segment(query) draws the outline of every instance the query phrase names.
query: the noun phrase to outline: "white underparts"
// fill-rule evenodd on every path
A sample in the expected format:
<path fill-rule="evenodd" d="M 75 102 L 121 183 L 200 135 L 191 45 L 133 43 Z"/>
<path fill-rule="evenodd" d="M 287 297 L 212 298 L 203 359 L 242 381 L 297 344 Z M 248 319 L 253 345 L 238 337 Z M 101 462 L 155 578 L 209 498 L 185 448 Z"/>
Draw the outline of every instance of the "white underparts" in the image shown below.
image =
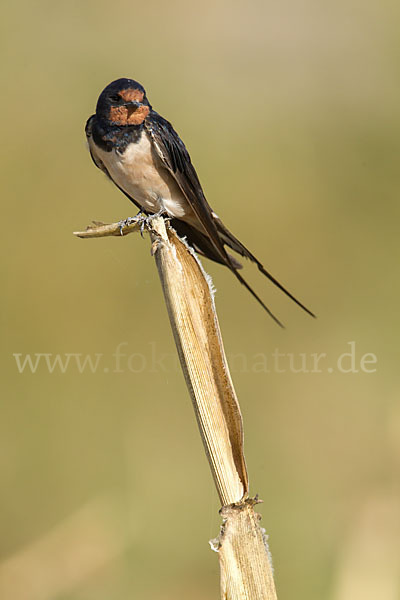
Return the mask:
<path fill-rule="evenodd" d="M 152 143 L 145 131 L 139 141 L 128 146 L 122 155 L 114 150 L 107 152 L 95 145 L 92 138 L 88 138 L 92 153 L 99 158 L 116 184 L 138 203 L 148 212 L 155 213 L 163 209 L 172 217 L 176 217 L 189 222 L 194 220 L 193 211 L 174 178 L 162 164 L 152 147 Z"/>

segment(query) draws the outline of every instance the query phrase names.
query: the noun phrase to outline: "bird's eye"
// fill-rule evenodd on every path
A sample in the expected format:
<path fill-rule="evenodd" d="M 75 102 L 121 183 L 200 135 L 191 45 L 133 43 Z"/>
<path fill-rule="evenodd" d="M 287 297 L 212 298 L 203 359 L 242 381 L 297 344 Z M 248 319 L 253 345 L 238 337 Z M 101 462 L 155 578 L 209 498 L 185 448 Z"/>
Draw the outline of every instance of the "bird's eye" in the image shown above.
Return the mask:
<path fill-rule="evenodd" d="M 114 94 L 110 96 L 110 99 L 114 102 L 119 102 L 121 100 L 121 96 L 118 94 Z"/>

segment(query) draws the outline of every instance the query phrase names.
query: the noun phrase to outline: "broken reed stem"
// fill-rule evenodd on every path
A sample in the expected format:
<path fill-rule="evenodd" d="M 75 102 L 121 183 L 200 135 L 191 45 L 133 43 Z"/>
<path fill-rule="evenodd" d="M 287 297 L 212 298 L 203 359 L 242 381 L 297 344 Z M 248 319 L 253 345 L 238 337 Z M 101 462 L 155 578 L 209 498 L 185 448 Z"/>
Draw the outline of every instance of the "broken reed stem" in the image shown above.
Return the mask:
<path fill-rule="evenodd" d="M 260 517 L 253 509 L 258 500 L 248 499 L 248 480 L 243 448 L 242 417 L 229 372 L 216 313 L 211 283 L 194 253 L 165 222 L 162 217 L 154 217 L 148 227 L 152 242 L 152 253 L 155 257 L 178 353 L 195 412 L 201 435 L 222 506 L 221 512 L 223 523 L 219 537 L 211 543 L 213 549 L 218 552 L 221 572 L 221 598 L 225 600 L 276 600 L 276 595 L 271 564 L 265 535 L 259 524 Z M 133 219 L 127 222 L 110 224 L 95 223 L 84 232 L 75 232 L 78 237 L 118 236 L 140 230 L 140 222 Z"/>

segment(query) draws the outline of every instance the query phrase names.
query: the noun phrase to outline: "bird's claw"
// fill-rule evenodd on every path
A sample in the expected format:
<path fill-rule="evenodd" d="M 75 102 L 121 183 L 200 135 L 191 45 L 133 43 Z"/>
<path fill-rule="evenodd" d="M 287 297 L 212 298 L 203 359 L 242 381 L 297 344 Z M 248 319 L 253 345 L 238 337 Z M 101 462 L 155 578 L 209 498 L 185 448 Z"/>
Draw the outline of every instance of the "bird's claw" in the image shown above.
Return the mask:
<path fill-rule="evenodd" d="M 125 227 L 129 227 L 137 222 L 138 220 L 139 215 L 134 216 L 136 217 L 129 217 L 123 220 L 122 220 L 118 223 L 120 232 L 120 235 L 123 236 L 123 230 Z"/>

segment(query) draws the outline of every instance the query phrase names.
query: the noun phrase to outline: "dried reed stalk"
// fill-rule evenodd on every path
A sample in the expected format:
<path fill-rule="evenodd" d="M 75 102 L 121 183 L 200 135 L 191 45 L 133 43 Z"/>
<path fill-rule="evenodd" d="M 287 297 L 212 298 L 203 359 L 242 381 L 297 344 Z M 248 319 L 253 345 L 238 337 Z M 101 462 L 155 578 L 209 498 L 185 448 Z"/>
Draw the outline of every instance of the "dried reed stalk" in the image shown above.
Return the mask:
<path fill-rule="evenodd" d="M 259 516 L 254 511 L 254 506 L 259 500 L 248 499 L 248 480 L 243 448 L 242 417 L 229 372 L 216 313 L 211 283 L 193 252 L 166 224 L 162 217 L 155 217 L 148 226 L 152 241 L 152 253 L 155 257 L 170 320 L 181 364 L 194 407 L 197 420 L 222 507 L 223 523 L 219 537 L 210 544 L 218 552 L 221 572 L 221 598 L 227 600 L 276 600 L 276 595 L 269 553 L 263 530 L 259 526 Z M 122 225 L 118 223 L 108 225 L 96 223 L 85 231 L 75 233 L 80 237 L 101 237 L 105 235 L 119 235 L 139 230 L 138 222 L 132 221 Z"/>

